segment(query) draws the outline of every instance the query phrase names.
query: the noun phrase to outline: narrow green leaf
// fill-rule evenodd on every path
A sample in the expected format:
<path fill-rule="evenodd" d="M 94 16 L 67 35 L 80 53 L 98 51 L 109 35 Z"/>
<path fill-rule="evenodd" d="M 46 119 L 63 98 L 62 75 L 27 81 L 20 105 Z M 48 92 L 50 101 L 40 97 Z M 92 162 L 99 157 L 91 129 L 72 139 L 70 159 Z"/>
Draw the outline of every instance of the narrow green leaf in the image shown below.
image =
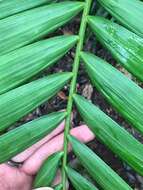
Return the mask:
<path fill-rule="evenodd" d="M 45 68 L 50 66 L 63 56 L 76 42 L 78 38 L 77 36 L 71 36 L 73 35 L 69 36 L 60 36 L 41 41 L 14 51 L 2 56 L 0 56 L 0 94 L 1 94 L 17 86 L 33 76 Z"/>
<path fill-rule="evenodd" d="M 10 159 L 14 156 L 23 151 L 27 148 L 34 144 L 48 134 L 54 129 L 56 128 L 59 123 L 63 120 L 66 114 L 65 112 L 56 112 L 58 113 L 53 113 L 34 120 L 19 127 L 1 136 L 0 137 L 0 163 L 2 163 Z"/>
<path fill-rule="evenodd" d="M 2 55 L 11 51 L 18 48 L 35 41 L 36 40 L 43 37 L 61 26 L 66 23 L 79 13 L 82 9 L 84 4 L 81 2 L 72 2 L 68 2 L 54 3 L 50 5 L 44 6 L 23 12 L 4 19 L 0 20 L 0 55 Z"/>
<path fill-rule="evenodd" d="M 34 188 L 37 188 L 50 186 L 54 179 L 59 165 L 59 163 L 63 154 L 62 152 L 58 152 L 60 153 L 56 153 L 49 157 L 44 163 L 40 169 L 34 181 Z"/>
<path fill-rule="evenodd" d="M 76 190 L 97 190 L 97 189 L 93 184 L 83 177 L 77 172 L 71 168 L 69 167 L 67 167 L 66 170 L 68 176 L 73 185 Z"/>
<path fill-rule="evenodd" d="M 119 63 L 135 76 L 142 81 L 143 81 L 143 38 L 140 37 L 121 26 L 113 22 L 108 20 L 101 17 L 94 17 L 93 16 L 88 18 L 88 21 L 93 31 L 97 37 L 100 42 L 112 53 L 113 57 L 119 61 Z"/>
<path fill-rule="evenodd" d="M 0 19 L 7 17 L 12 15 L 23 11 L 29 9 L 40 6 L 41 5 L 47 4 L 53 1 L 54 0 L 23 0 L 25 1 L 21 0 L 3 0 L 1 1 L 0 2 Z"/>
<path fill-rule="evenodd" d="M 143 152 L 143 145 L 128 133 L 125 129 L 121 127 L 114 121 L 98 108 L 84 98 L 78 95 L 75 95 L 74 98 L 75 102 L 80 113 L 83 119 L 99 140 L 100 140 L 106 145 L 117 155 L 123 160 L 126 162 L 141 175 L 143 175 L 143 156 L 142 158 Z"/>
<path fill-rule="evenodd" d="M 91 150 L 85 145 L 81 143 L 73 137 L 71 136 L 69 136 L 69 140 L 72 145 L 73 150 L 76 155 L 79 159 L 81 163 L 87 170 L 94 180 L 105 190 L 132 190 L 132 188 L 122 179 L 121 179 L 119 175 L 118 175 L 104 162 Z"/>
<path fill-rule="evenodd" d="M 85 64 L 86 69 L 94 85 L 106 98 L 116 109 L 126 119 L 137 129 L 141 132 L 143 133 L 143 90 L 139 86 L 116 69 L 112 66 L 103 60 L 91 54 L 87 53 L 82 53 L 81 56 Z"/>
<path fill-rule="evenodd" d="M 54 189 L 55 190 L 62 190 L 63 187 L 62 184 L 57 185 Z"/>
<path fill-rule="evenodd" d="M 123 24 L 125 26 L 140 36 L 143 37 L 143 2 L 142 2 L 139 0 L 98 0 L 105 9 L 110 12 L 110 14 Z"/>
<path fill-rule="evenodd" d="M 10 91 L 4 94 L 0 95 L 0 131 L 4 130 L 5 129 L 18 120 L 37 107 L 49 99 L 57 93 L 67 82 L 71 77 L 73 75 L 70 73 L 61 73 L 57 74 L 51 75 L 22 86 Z"/>

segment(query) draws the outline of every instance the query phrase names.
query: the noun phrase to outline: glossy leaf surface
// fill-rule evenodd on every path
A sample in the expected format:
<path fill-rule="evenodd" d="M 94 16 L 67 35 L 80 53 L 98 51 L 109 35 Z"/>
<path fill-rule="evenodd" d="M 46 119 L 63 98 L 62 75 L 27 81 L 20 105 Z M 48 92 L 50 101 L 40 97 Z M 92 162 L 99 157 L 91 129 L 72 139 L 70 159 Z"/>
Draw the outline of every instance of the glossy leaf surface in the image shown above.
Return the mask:
<path fill-rule="evenodd" d="M 66 1 L 68 2 L 55 3 L 48 5 L 40 7 L 20 13 L 4 19 L 0 20 L 0 55 L 2 55 L 20 47 L 24 46 L 35 41 L 40 39 L 61 26 L 66 23 L 79 13 L 82 9 L 84 4 L 81 2 L 74 2 Z"/>
<path fill-rule="evenodd" d="M 139 0 L 98 0 L 103 7 L 108 11 L 109 11 L 111 15 L 117 19 L 121 23 L 128 28 L 140 36 L 143 37 L 143 2 Z"/>
<path fill-rule="evenodd" d="M 0 163 L 2 163 L 10 159 L 14 156 L 23 151 L 27 148 L 34 144 L 38 141 L 40 140 L 48 134 L 54 129 L 56 128 L 59 123 L 63 120 L 66 114 L 67 113 L 61 112 L 56 112 L 58 113 L 53 113 L 34 120 L 6 133 L 4 135 L 0 136 Z"/>
<path fill-rule="evenodd" d="M 128 184 L 119 177 L 108 165 L 104 162 L 91 150 L 85 145 L 81 143 L 76 139 L 73 137 L 69 136 L 69 140 L 72 145 L 73 150 L 76 155 L 80 161 L 83 166 L 84 166 L 95 181 L 105 190 L 114 190 L 112 189 L 121 190 L 132 190 L 132 188 L 128 186 Z"/>
<path fill-rule="evenodd" d="M 93 31 L 100 42 L 111 52 L 113 56 L 124 67 L 135 76 L 142 81 L 143 81 L 143 38 L 140 37 L 121 26 L 113 22 L 108 20 L 101 17 L 97 17 L 93 16 L 89 17 L 88 21 Z"/>
<path fill-rule="evenodd" d="M 62 184 L 57 185 L 54 189 L 55 190 L 62 190 L 63 187 Z"/>
<path fill-rule="evenodd" d="M 24 47 L 7 54 L 2 56 L 0 56 L 0 94 L 1 94 L 13 88 L 26 81 L 33 76 L 38 73 L 42 70 L 50 66 L 63 56 L 63 55 L 67 53 L 68 50 L 73 47 L 76 42 L 78 38 L 77 36 L 71 36 L 60 36 L 41 41 Z"/>
<path fill-rule="evenodd" d="M 68 177 L 72 183 L 75 189 L 78 190 L 97 190 L 97 189 L 93 184 L 83 177 L 77 172 L 71 168 L 69 167 L 67 167 L 66 170 Z"/>
<path fill-rule="evenodd" d="M 53 181 L 55 177 L 59 164 L 60 161 L 63 154 L 62 152 L 58 152 L 60 153 L 56 153 L 50 156 L 44 163 L 38 172 L 38 173 L 34 181 L 34 188 L 45 187 L 51 186 L 51 184 Z"/>
<path fill-rule="evenodd" d="M 143 133 L 143 90 L 135 83 L 129 79 L 123 74 L 116 69 L 108 63 L 98 57 L 97 57 L 92 54 L 86 53 L 82 53 L 81 56 L 85 64 L 86 69 L 91 79 L 93 84 L 106 98 L 116 109 L 123 116 L 137 129 L 141 132 Z"/>
<path fill-rule="evenodd" d="M 54 0 L 4 0 L 0 1 L 0 19 L 7 17 L 12 15 L 23 11 L 29 9 L 40 6 L 41 5 L 47 4 L 53 1 Z"/>
<path fill-rule="evenodd" d="M 49 99 L 57 93 L 67 82 L 71 77 L 73 75 L 70 73 L 61 73 L 57 74 L 51 75 L 22 86 L 10 91 L 4 94 L 0 95 L 0 131 L 4 130 L 5 129 L 18 120 L 37 107 Z"/>
<path fill-rule="evenodd" d="M 143 145 L 133 137 L 124 129 L 121 127 L 114 121 L 97 107 L 91 103 L 81 96 L 75 94 L 74 98 L 75 102 L 80 113 L 82 117 L 88 126 L 99 140 L 101 140 L 110 149 L 123 160 L 126 162 L 133 168 L 141 175 L 143 175 L 143 157 L 142 159 L 143 151 Z"/>

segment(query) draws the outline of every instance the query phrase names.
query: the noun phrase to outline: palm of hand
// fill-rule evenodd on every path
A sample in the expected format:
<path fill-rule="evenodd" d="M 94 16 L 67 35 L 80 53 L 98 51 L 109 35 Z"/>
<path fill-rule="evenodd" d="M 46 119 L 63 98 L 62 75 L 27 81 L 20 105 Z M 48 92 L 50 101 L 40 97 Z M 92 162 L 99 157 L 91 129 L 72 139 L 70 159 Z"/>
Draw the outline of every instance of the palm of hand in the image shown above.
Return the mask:
<path fill-rule="evenodd" d="M 6 164 L 1 164 L 0 167 L 0 190 L 30 190 L 32 189 L 32 186 L 33 176 L 31 176 L 27 174 L 22 171 L 20 171 L 20 169 L 12 167 Z"/>

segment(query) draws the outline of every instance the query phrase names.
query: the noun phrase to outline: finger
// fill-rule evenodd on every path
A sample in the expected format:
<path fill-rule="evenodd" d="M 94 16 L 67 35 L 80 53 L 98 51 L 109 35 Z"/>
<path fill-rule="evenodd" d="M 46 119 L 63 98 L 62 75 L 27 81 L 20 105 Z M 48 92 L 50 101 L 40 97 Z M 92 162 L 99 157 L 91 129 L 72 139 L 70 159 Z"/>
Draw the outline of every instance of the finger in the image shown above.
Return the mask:
<path fill-rule="evenodd" d="M 61 170 L 58 170 L 55 178 L 52 184 L 52 186 L 55 186 L 61 183 L 62 179 L 62 177 Z"/>
<path fill-rule="evenodd" d="M 63 133 L 55 137 L 48 142 L 46 143 L 39 149 L 27 160 L 25 162 L 21 168 L 21 170 L 25 172 L 30 175 L 35 175 L 41 166 L 44 161 L 51 155 L 54 153 L 63 149 Z M 82 125 L 82 126 L 71 129 L 70 133 L 81 141 L 85 143 L 90 141 L 94 139 L 94 134 L 90 131 L 88 127 L 84 125 Z M 70 146 L 69 149 L 71 149 Z"/>
<path fill-rule="evenodd" d="M 27 159 L 39 148 L 45 143 L 52 139 L 52 138 L 61 133 L 64 129 L 65 121 L 63 122 L 58 126 L 60 127 L 58 127 L 52 132 L 40 141 L 35 144 L 29 148 L 27 149 L 23 152 L 19 154 L 12 158 L 13 161 L 18 162 L 23 162 Z M 71 122 L 73 118 L 73 113 L 71 116 Z"/>
<path fill-rule="evenodd" d="M 63 122 L 58 126 L 60 127 L 58 127 L 52 132 L 44 138 L 29 148 L 27 149 L 23 152 L 12 158 L 13 161 L 18 162 L 22 162 L 29 158 L 33 153 L 45 143 L 52 139 L 52 138 L 60 133 L 64 130 L 64 126 L 65 122 Z"/>

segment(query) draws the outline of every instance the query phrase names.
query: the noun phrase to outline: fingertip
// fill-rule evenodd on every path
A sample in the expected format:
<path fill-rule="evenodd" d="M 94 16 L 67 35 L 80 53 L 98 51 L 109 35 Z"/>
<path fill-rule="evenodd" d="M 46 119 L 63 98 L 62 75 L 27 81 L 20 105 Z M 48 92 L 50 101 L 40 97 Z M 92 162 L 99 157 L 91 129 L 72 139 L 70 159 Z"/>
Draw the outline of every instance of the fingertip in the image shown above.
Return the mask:
<path fill-rule="evenodd" d="M 70 131 L 70 134 L 77 138 L 79 140 L 85 143 L 86 143 L 94 139 L 95 137 L 95 136 L 89 128 L 85 125 L 81 125 L 81 126 L 74 128 Z"/>

